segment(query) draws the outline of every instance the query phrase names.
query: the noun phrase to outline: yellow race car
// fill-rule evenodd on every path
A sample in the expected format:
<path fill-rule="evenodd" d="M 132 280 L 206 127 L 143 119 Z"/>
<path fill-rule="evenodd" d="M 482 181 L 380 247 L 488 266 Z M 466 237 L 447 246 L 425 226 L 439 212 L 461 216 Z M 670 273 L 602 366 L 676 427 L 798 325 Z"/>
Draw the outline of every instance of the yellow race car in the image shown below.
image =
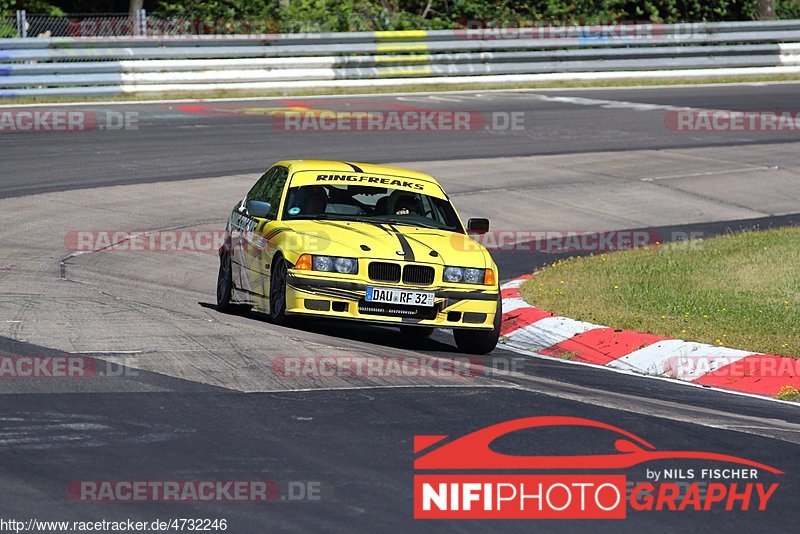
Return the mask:
<path fill-rule="evenodd" d="M 469 219 L 466 231 L 446 193 L 434 178 L 425 174 L 397 168 L 367 164 L 316 160 L 281 161 L 268 170 L 233 209 L 227 224 L 225 244 L 220 248 L 220 264 L 217 288 L 217 305 L 221 311 L 250 306 L 269 314 L 273 323 L 284 324 L 290 316 L 317 316 L 399 326 L 405 335 L 420 337 L 431 335 L 435 327 L 452 329 L 457 346 L 464 352 L 483 354 L 493 350 L 498 341 L 502 316 L 497 267 L 487 250 L 468 235 L 488 232 L 488 219 Z"/>

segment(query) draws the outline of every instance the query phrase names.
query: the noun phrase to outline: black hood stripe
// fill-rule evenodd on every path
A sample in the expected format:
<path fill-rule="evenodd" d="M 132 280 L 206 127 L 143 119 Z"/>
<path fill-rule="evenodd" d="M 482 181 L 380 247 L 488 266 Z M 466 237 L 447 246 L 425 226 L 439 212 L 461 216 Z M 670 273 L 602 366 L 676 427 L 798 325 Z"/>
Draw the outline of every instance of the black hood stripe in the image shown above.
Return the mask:
<path fill-rule="evenodd" d="M 404 235 L 394 226 L 389 223 L 388 228 L 382 224 L 377 222 L 365 222 L 366 224 L 370 224 L 376 226 L 390 235 L 394 235 L 398 239 L 406 261 L 415 261 L 415 257 L 414 252 L 410 244 Z M 342 229 L 351 231 L 362 235 L 369 236 L 369 234 L 357 229 L 345 225 L 341 225 L 331 221 L 323 220 L 317 220 L 316 223 L 323 223 Z"/>
<path fill-rule="evenodd" d="M 395 234 L 397 238 L 404 253 L 404 258 L 406 261 L 415 262 L 415 256 L 413 250 L 405 236 L 393 225 L 388 225 Z"/>
<path fill-rule="evenodd" d="M 424 246 L 429 249 L 437 255 L 437 257 L 441 258 L 441 254 L 431 246 L 424 242 L 411 236 L 405 236 L 407 239 Z M 443 258 L 442 261 L 444 261 Z"/>
<path fill-rule="evenodd" d="M 376 223 L 371 223 L 385 232 L 390 235 L 394 235 L 394 232 L 393 232 L 385 227 L 382 223 L 374 222 Z"/>

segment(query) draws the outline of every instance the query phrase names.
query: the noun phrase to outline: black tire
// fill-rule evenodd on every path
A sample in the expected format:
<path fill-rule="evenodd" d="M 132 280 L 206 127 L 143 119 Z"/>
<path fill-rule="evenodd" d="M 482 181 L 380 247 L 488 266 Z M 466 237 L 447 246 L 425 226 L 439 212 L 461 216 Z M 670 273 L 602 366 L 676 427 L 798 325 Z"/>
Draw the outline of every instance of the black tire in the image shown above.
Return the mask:
<path fill-rule="evenodd" d="M 222 312 L 227 313 L 245 313 L 251 309 L 249 305 L 231 303 L 233 287 L 230 254 L 227 250 L 220 253 L 220 264 L 217 285 L 217 309 Z"/>
<path fill-rule="evenodd" d="M 288 321 L 286 313 L 286 290 L 287 268 L 285 260 L 282 256 L 277 256 L 274 261 L 271 272 L 270 281 L 270 293 L 269 297 L 270 309 L 269 313 L 271 322 L 277 325 L 286 325 Z"/>
<path fill-rule="evenodd" d="M 217 285 L 217 310 L 224 312 L 229 312 L 232 308 L 231 300 L 233 285 L 230 258 L 230 253 L 226 251 L 220 253 L 220 262 Z"/>
<path fill-rule="evenodd" d="M 477 330 L 455 329 L 453 332 L 456 344 L 460 351 L 470 354 L 486 354 L 494 350 L 499 340 L 502 321 L 502 305 L 499 296 L 492 330 Z"/>
<path fill-rule="evenodd" d="M 427 338 L 434 333 L 434 327 L 418 326 L 407 326 L 403 325 L 405 326 L 400 326 L 400 333 L 403 338 L 415 340 L 423 339 Z"/>

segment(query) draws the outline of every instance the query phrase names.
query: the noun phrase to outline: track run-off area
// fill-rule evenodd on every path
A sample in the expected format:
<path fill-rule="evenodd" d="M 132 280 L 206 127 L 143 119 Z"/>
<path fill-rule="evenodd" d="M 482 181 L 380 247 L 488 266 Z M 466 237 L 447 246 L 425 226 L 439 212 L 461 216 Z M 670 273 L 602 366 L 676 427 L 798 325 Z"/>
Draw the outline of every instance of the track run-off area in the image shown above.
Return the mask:
<path fill-rule="evenodd" d="M 518 354 L 501 348 L 470 362 L 475 371 L 466 375 L 422 374 L 294 374 L 281 367 L 287 359 L 333 357 L 348 361 L 434 359 L 441 362 L 462 361 L 447 331 L 421 341 L 403 340 L 395 329 L 310 320 L 290 328 L 274 326 L 259 314 L 227 315 L 215 310 L 218 258 L 206 239 L 173 252 L 128 248 L 88 251 L 75 248 L 79 233 L 170 231 L 194 236 L 222 231 L 231 208 L 274 161 L 307 158 L 391 164 L 430 173 L 442 183 L 463 219 L 488 216 L 493 228 L 521 238 L 534 232 L 599 232 L 639 229 L 668 239 L 691 235 L 706 237 L 732 230 L 796 223 L 800 208 L 800 130 L 708 131 L 676 128 L 677 112 L 796 112 L 797 83 L 616 89 L 433 93 L 214 101 L 0 107 L 0 114 L 59 109 L 78 113 L 93 126 L 75 131 L 0 131 L 0 357 L 83 357 L 111 373 L 90 378 L 0 378 L 0 497 L 5 515 L 61 520 L 188 517 L 226 518 L 231 532 L 425 530 L 469 532 L 487 527 L 475 522 L 413 522 L 413 435 L 458 435 L 521 416 L 580 416 L 619 426 L 664 450 L 701 450 L 739 456 L 777 467 L 785 473 L 766 511 L 629 512 L 626 520 L 592 523 L 596 531 L 738 531 L 784 527 L 800 520 L 800 412 L 796 405 Z M 255 480 L 320 484 L 323 497 L 299 502 L 250 503 L 76 502 L 66 494 L 69 483 L 82 480 Z M 295 131 L 274 117 L 283 111 L 466 113 L 473 121 L 468 131 Z M 502 281 L 512 279 L 565 255 L 523 247 L 494 253 Z M 546 435 L 536 449 L 599 454 L 607 449 L 587 429 L 570 436 Z M 547 530 L 572 531 L 586 523 L 562 521 L 543 524 Z M 507 531 L 530 531 L 530 522 L 490 523 Z M 644 465 L 628 471 L 629 480 L 645 480 Z M 524 442 L 507 445 L 524 455 Z"/>

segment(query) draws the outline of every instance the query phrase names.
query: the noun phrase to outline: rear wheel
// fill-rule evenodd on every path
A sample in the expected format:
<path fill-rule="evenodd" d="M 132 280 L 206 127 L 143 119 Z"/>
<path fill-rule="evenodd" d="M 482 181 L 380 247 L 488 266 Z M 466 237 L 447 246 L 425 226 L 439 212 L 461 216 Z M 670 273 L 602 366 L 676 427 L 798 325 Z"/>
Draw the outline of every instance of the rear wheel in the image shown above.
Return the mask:
<path fill-rule="evenodd" d="M 273 324 L 281 325 L 285 325 L 288 319 L 286 313 L 286 290 L 287 270 L 286 263 L 283 257 L 279 255 L 274 262 L 272 269 L 270 280 L 270 319 Z"/>
<path fill-rule="evenodd" d="M 246 311 L 250 307 L 239 304 L 235 304 L 231 302 L 233 287 L 230 252 L 226 251 L 220 253 L 220 262 L 217 285 L 217 310 L 227 313 L 239 312 L 240 313 Z"/>
<path fill-rule="evenodd" d="M 492 330 L 475 330 L 455 329 L 453 332 L 456 344 L 460 351 L 471 354 L 486 354 L 494 350 L 499 340 L 502 318 L 502 305 L 499 296 Z"/>
<path fill-rule="evenodd" d="M 423 339 L 428 337 L 434 333 L 434 327 L 414 326 L 400 326 L 400 333 L 403 338 L 412 339 Z"/>

